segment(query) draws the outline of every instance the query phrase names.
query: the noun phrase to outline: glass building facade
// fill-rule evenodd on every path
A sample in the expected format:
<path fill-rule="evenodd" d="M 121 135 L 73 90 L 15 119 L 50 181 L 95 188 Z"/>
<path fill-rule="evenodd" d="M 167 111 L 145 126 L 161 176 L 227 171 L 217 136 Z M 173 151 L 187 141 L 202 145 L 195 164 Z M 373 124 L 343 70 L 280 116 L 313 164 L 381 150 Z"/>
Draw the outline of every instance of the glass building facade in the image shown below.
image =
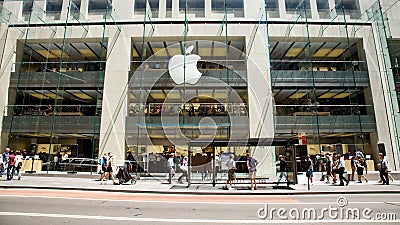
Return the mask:
<path fill-rule="evenodd" d="M 35 169 L 45 171 L 80 171 L 96 173 L 97 158 L 104 152 L 114 152 L 118 164 L 128 163 L 131 172 L 166 173 L 166 159 L 170 153 L 175 153 L 176 161 L 188 153 L 188 140 L 232 140 L 252 138 L 298 138 L 305 152 L 317 160 L 322 153 L 340 151 L 351 154 L 360 150 L 371 160 L 378 160 L 379 143 L 384 144 L 387 156 L 394 170 L 399 170 L 399 101 L 400 97 L 398 25 L 400 21 L 392 13 L 400 7 L 399 1 L 315 0 L 261 0 L 253 1 L 235 0 L 120 0 L 6 1 L 1 1 L 0 51 L 1 55 L 0 79 L 1 135 L 1 150 L 8 146 L 32 156 L 38 154 L 40 165 Z M 275 174 L 276 155 L 286 154 L 287 148 L 268 146 L 250 147 L 234 146 L 216 148 L 216 154 L 234 153 L 239 162 L 247 151 L 260 160 L 260 175 Z M 215 155 L 210 146 L 206 145 L 191 150 L 193 173 L 213 171 Z M 69 156 L 68 160 L 54 162 L 66 152 Z"/>

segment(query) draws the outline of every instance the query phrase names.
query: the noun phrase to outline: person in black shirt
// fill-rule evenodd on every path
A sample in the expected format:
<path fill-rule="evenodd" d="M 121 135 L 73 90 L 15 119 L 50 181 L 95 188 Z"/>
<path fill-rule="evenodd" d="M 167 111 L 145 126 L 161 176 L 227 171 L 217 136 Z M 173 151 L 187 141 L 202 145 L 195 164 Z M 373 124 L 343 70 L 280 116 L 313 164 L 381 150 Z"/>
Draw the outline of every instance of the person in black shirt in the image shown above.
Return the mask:
<path fill-rule="evenodd" d="M 284 157 L 285 156 L 279 155 L 279 161 L 280 169 L 280 173 L 278 181 L 278 186 L 280 181 L 283 177 L 283 175 L 288 183 L 289 181 L 287 173 L 287 162 Z"/>

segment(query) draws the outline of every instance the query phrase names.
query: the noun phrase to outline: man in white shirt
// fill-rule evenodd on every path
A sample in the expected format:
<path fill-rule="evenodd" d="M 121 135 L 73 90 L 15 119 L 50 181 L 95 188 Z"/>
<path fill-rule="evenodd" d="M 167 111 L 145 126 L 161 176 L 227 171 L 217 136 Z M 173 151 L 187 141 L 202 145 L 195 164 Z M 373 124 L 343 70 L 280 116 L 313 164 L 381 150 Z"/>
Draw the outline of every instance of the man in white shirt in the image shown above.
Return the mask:
<path fill-rule="evenodd" d="M 67 152 L 63 152 L 65 153 L 62 155 L 62 161 L 64 161 L 68 159 L 68 155 Z"/>
<path fill-rule="evenodd" d="M 337 169 L 339 176 L 340 181 L 340 185 L 338 186 L 344 186 L 344 180 L 346 183 L 346 187 L 349 183 L 349 180 L 346 179 L 343 174 L 344 174 L 345 170 L 345 166 L 344 157 L 340 157 L 342 156 L 339 154 L 337 154 L 337 158 L 338 162 Z"/>
<path fill-rule="evenodd" d="M 229 190 L 231 190 L 233 189 L 232 186 L 233 181 L 236 177 L 235 171 L 236 169 L 236 162 L 234 160 L 234 155 L 232 154 L 231 153 L 230 158 L 226 164 L 226 165 L 228 169 L 228 180 L 227 180 L 225 188 Z M 229 188 L 228 186 L 229 183 Z"/>
<path fill-rule="evenodd" d="M 174 156 L 175 155 L 171 154 L 167 162 L 167 168 L 169 173 L 169 177 L 168 181 L 170 185 L 172 183 L 172 179 L 175 174 L 174 167 L 175 166 L 174 163 Z"/>

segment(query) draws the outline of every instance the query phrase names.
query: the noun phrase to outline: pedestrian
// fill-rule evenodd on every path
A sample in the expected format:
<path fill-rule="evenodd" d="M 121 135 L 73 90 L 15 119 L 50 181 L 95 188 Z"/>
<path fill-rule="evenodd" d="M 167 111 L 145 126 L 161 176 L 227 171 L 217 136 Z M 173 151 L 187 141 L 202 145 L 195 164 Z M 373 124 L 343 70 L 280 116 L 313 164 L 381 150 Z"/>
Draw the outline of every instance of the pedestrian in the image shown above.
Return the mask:
<path fill-rule="evenodd" d="M 350 180 L 347 180 L 344 176 L 343 174 L 345 173 L 345 165 L 344 158 L 339 154 L 337 154 L 337 162 L 338 160 L 337 167 L 337 172 L 339 175 L 340 182 L 339 186 L 344 186 L 344 182 L 346 182 L 346 187 L 349 184 Z"/>
<path fill-rule="evenodd" d="M 334 178 L 332 176 L 332 160 L 329 153 L 327 153 L 326 156 L 326 161 L 325 165 L 326 171 L 326 179 L 327 179 L 326 183 L 329 184 L 330 182 L 330 177 Z"/>
<path fill-rule="evenodd" d="M 306 169 L 307 167 L 306 175 L 308 178 L 312 186 L 313 182 L 313 163 L 309 155 L 308 154 L 306 161 Z"/>
<path fill-rule="evenodd" d="M 10 150 L 11 149 L 7 147 L 5 150 L 6 151 L 2 153 L 2 160 L 3 164 L 2 168 L 1 173 L 3 176 L 7 171 L 8 163 L 8 159 Z"/>
<path fill-rule="evenodd" d="M 189 116 L 194 116 L 195 115 L 194 111 L 195 113 L 194 108 L 194 107 L 192 103 L 193 102 L 189 102 Z"/>
<path fill-rule="evenodd" d="M 287 161 L 286 161 L 284 156 L 280 155 L 279 154 L 278 160 L 279 158 L 279 163 L 280 173 L 279 178 L 277 182 L 278 182 L 278 186 L 280 181 L 284 176 L 286 181 L 286 182 L 290 182 L 289 181 L 287 173 Z"/>
<path fill-rule="evenodd" d="M 98 175 L 99 173 L 100 175 L 100 182 L 102 182 L 105 177 L 105 173 L 107 169 L 106 166 L 107 168 L 107 160 L 108 156 L 107 153 L 104 153 L 103 156 L 102 155 L 98 161 L 99 169 Z"/>
<path fill-rule="evenodd" d="M 182 183 L 184 182 L 182 181 L 184 177 L 186 178 L 186 182 L 188 182 L 188 157 L 186 156 L 184 156 L 182 161 L 181 164 L 180 168 L 182 172 L 182 174 L 178 179 L 179 182 Z"/>
<path fill-rule="evenodd" d="M 355 181 L 354 179 L 354 175 L 357 167 L 356 163 L 357 164 L 356 156 L 353 156 L 351 159 L 351 179 L 349 180 L 354 181 Z"/>
<path fill-rule="evenodd" d="M 110 153 L 112 152 L 108 152 L 107 154 L 106 169 L 104 174 L 104 178 L 105 176 L 107 180 L 110 176 L 112 180 L 114 185 L 118 185 L 120 183 L 115 182 L 115 180 L 113 174 L 113 170 L 112 166 L 114 165 L 114 159 L 112 154 Z M 102 182 L 102 177 L 100 181 L 102 183 L 100 184 L 104 184 Z"/>
<path fill-rule="evenodd" d="M 382 153 L 379 153 L 380 161 L 380 177 L 382 181 L 382 185 L 389 185 L 388 168 L 388 164 Z"/>
<path fill-rule="evenodd" d="M 332 160 L 332 171 L 333 183 L 331 184 L 336 184 L 337 182 L 337 176 L 336 176 L 338 173 L 338 169 L 337 171 L 339 161 L 337 159 L 337 154 L 335 153 L 333 153 Z"/>
<path fill-rule="evenodd" d="M 247 166 L 249 173 L 249 177 L 251 185 L 251 190 L 257 190 L 256 183 L 256 174 L 258 161 L 248 153 L 246 154 L 247 158 Z"/>
<path fill-rule="evenodd" d="M 66 151 L 65 151 L 63 155 L 62 156 L 62 161 L 65 162 L 68 158 L 69 157 Z"/>
<path fill-rule="evenodd" d="M 171 154 L 170 153 L 169 158 L 167 162 L 167 167 L 169 175 L 168 182 L 170 184 L 172 183 L 172 179 L 175 175 L 174 165 L 175 167 L 174 160 L 174 156 L 175 155 Z"/>
<path fill-rule="evenodd" d="M 24 156 L 22 156 L 20 151 L 18 149 L 16 152 L 16 157 L 15 155 L 16 161 L 16 168 L 18 179 L 19 181 L 21 178 L 21 173 L 20 171 L 22 167 L 22 157 Z"/>
<path fill-rule="evenodd" d="M 204 164 L 200 167 L 202 168 L 201 173 L 202 181 L 205 181 L 208 176 L 210 164 L 209 166 L 208 161 L 209 158 L 207 154 L 207 153 L 204 152 L 202 155 L 202 161 Z"/>
<path fill-rule="evenodd" d="M 361 158 L 357 156 L 356 157 L 356 163 L 358 179 L 358 183 L 362 183 L 361 178 L 364 178 L 367 183 L 368 181 L 368 180 L 364 174 L 363 176 L 364 166 L 364 160 Z"/>
<path fill-rule="evenodd" d="M 7 164 L 8 162 L 7 173 L 7 180 L 12 180 L 13 178 L 13 177 L 15 170 L 15 165 L 16 161 L 14 152 L 13 151 L 12 149 L 9 154 L 8 160 Z"/>
<path fill-rule="evenodd" d="M 233 189 L 232 185 L 233 181 L 236 177 L 235 170 L 236 172 L 236 163 L 234 159 L 234 155 L 232 154 L 231 153 L 230 158 L 227 162 L 226 165 L 228 169 L 228 179 L 226 183 L 225 189 L 231 190 Z"/>

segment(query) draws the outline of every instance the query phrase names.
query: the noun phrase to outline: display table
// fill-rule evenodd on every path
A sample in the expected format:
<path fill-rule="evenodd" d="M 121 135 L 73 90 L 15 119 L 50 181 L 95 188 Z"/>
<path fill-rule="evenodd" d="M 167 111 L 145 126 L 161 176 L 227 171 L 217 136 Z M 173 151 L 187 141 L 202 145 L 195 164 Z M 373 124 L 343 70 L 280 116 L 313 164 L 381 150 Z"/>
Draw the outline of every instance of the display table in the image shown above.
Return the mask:
<path fill-rule="evenodd" d="M 33 170 L 32 167 L 32 160 L 22 160 L 22 164 L 21 171 L 42 171 L 42 160 L 34 160 L 33 163 Z"/>

